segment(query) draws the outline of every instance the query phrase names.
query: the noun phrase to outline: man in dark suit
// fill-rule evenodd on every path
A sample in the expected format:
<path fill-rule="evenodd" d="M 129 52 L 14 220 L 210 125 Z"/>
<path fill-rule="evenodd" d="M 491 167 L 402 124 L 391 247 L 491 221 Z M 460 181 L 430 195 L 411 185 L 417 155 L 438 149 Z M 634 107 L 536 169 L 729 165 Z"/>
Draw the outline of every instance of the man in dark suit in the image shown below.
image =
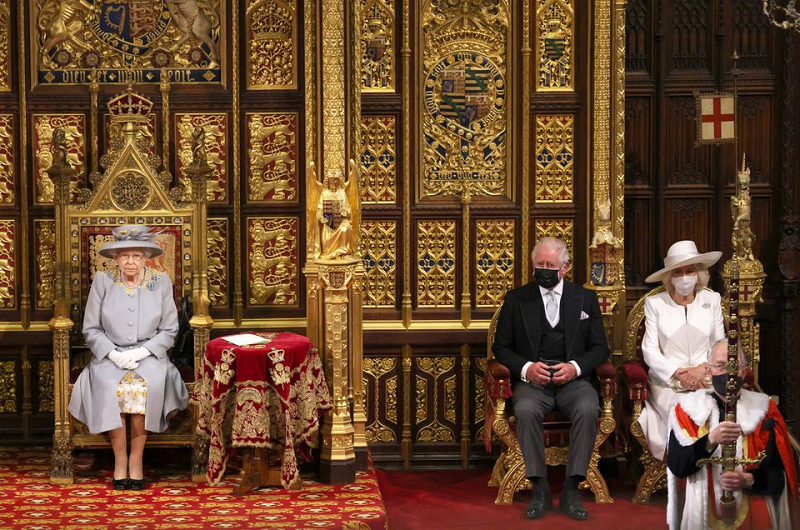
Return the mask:
<path fill-rule="evenodd" d="M 552 506 L 544 454 L 543 417 L 556 408 L 568 416 L 571 423 L 568 465 L 559 507 L 573 519 L 584 520 L 589 517 L 580 500 L 577 487 L 585 478 L 596 438 L 597 422 L 600 411 L 598 393 L 592 384 L 595 369 L 607 360 L 609 352 L 600 309 L 595 293 L 563 279 L 570 262 L 565 242 L 547 236 L 538 242 L 532 253 L 535 281 L 507 293 L 498 321 L 493 349 L 496 359 L 510 370 L 513 380 L 513 405 L 517 426 L 517 435 L 526 466 L 526 474 L 533 484 L 533 498 L 525 513 L 528 519 L 540 519 Z"/>

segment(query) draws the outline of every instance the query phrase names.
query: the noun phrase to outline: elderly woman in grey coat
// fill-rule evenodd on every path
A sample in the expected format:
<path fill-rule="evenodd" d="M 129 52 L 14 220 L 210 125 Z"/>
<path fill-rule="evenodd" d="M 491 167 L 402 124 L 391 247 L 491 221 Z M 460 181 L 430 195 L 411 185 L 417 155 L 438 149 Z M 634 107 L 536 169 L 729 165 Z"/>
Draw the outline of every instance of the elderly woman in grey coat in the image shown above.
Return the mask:
<path fill-rule="evenodd" d="M 173 345 L 178 329 L 178 321 L 171 280 L 168 275 L 145 266 L 145 260 L 163 252 L 146 226 L 126 225 L 113 229 L 114 240 L 98 251 L 102 256 L 113 258 L 118 266 L 113 272 L 99 271 L 95 274 L 85 309 L 83 331 L 86 343 L 93 355 L 90 364 L 83 370 L 74 386 L 68 410 L 93 433 L 109 432 L 115 459 L 115 466 L 112 487 L 116 489 L 143 489 L 143 451 L 148 431 L 161 432 L 167 428 L 169 413 L 188 407 L 188 393 L 178 371 L 167 357 L 167 350 Z M 131 445 L 128 457 L 125 418 L 125 414 L 130 415 Z"/>

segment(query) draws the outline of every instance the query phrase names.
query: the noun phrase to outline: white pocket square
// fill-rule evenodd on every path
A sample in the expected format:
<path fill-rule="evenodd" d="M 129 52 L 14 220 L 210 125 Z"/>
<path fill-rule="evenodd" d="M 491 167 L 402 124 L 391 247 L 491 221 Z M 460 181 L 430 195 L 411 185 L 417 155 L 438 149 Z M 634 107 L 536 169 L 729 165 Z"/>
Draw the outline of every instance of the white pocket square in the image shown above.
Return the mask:
<path fill-rule="evenodd" d="M 589 319 L 589 315 L 584 311 L 581 311 L 580 320 L 582 320 Z"/>

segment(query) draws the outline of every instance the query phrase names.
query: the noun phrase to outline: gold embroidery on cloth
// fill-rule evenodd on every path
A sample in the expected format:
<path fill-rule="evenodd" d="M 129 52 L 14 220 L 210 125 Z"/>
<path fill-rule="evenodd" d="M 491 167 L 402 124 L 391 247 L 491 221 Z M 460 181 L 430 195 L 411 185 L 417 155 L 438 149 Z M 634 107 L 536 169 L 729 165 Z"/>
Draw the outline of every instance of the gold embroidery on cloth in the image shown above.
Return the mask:
<path fill-rule="evenodd" d="M 221 359 L 219 363 L 214 368 L 214 380 L 224 385 L 229 385 L 233 377 L 234 373 L 232 366 L 236 358 L 235 354 L 232 348 L 222 350 Z"/>

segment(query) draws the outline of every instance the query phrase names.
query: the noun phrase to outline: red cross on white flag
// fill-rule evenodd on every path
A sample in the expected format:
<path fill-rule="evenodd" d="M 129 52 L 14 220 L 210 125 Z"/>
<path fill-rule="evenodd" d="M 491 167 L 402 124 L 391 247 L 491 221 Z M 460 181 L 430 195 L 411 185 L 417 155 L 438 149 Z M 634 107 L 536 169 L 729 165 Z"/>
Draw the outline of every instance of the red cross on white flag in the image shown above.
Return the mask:
<path fill-rule="evenodd" d="M 717 143 L 736 140 L 735 123 L 735 97 L 730 94 L 697 94 L 698 118 L 698 144 L 707 143 Z"/>

